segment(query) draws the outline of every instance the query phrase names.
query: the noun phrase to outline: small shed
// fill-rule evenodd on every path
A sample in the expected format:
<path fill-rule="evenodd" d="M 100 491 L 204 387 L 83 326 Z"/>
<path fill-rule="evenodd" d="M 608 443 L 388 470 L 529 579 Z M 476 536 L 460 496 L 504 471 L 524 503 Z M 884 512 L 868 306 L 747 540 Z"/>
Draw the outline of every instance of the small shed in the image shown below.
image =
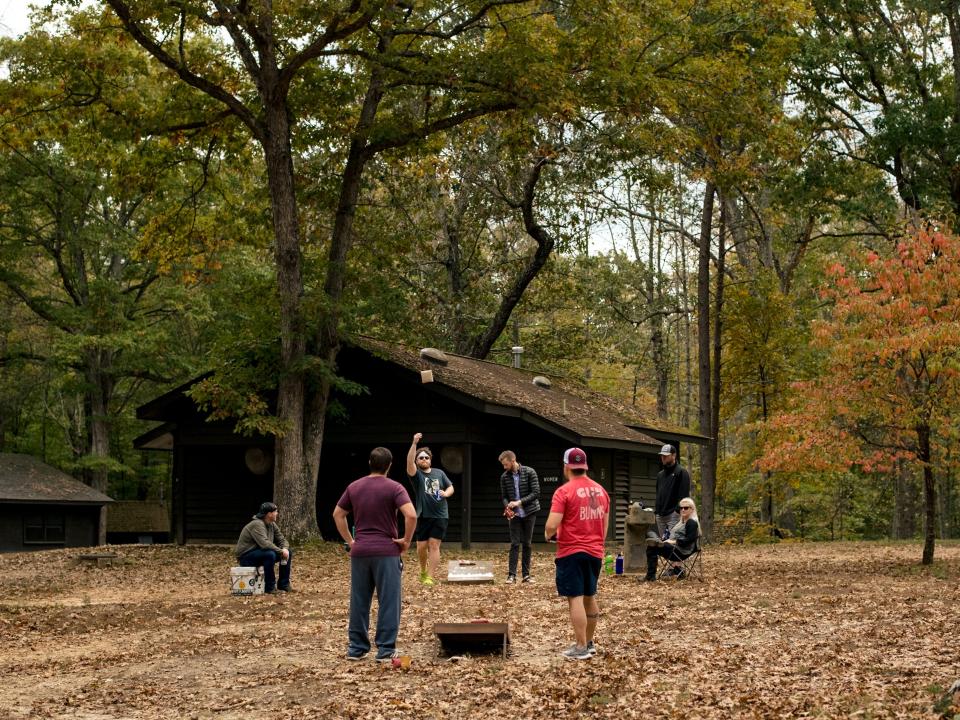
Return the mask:
<path fill-rule="evenodd" d="M 116 501 L 107 509 L 107 542 L 111 544 L 123 544 L 134 543 L 143 544 L 166 543 L 170 541 L 170 516 L 166 502 L 160 501 Z"/>
<path fill-rule="evenodd" d="M 97 545 L 101 508 L 113 502 L 111 498 L 77 480 L 68 474 L 29 455 L 0 452 L 0 552 L 53 549 L 60 547 L 85 547 Z"/>
<path fill-rule="evenodd" d="M 413 434 L 420 431 L 434 454 L 434 465 L 444 470 L 455 484 L 447 540 L 463 544 L 508 541 L 507 524 L 501 513 L 499 453 L 506 448 L 515 451 L 520 462 L 536 469 L 541 480 L 541 511 L 534 537 L 540 538 L 553 492 L 562 481 L 562 451 L 576 445 L 588 452 L 592 476 L 608 489 L 615 504 L 617 523 L 611 523 L 611 539 L 622 539 L 629 500 L 653 501 L 662 442 L 701 441 L 699 436 L 683 429 L 647 423 L 606 396 L 569 381 L 459 355 L 430 353 L 369 338 L 356 338 L 342 347 L 338 360 L 340 374 L 367 389 L 359 395 L 336 394 L 326 423 L 318 482 L 317 513 L 321 534 L 331 540 L 337 537 L 330 513 L 347 483 L 366 474 L 369 449 L 380 444 L 389 448 L 395 457 L 390 476 L 406 485 L 405 458 Z M 191 382 L 138 408 L 138 417 L 162 423 L 134 441 L 138 448 L 173 451 L 173 538 L 179 542 L 232 542 L 261 501 L 272 498 L 273 466 L 271 439 L 234 434 L 232 422 L 208 422 L 187 395 Z"/>

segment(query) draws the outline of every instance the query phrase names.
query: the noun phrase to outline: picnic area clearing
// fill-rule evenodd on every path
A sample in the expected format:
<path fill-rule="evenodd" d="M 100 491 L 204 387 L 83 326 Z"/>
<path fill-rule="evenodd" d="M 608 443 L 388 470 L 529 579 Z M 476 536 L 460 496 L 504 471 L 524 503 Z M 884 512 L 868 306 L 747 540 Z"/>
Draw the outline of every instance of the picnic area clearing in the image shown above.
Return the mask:
<path fill-rule="evenodd" d="M 551 553 L 534 552 L 534 584 L 505 585 L 507 551 L 444 549 L 444 557 L 493 560 L 497 583 L 420 586 L 415 552 L 407 554 L 399 650 L 412 658 L 408 668 L 344 660 L 350 561 L 339 544 L 302 548 L 293 558 L 294 593 L 243 597 L 229 595 L 230 548 L 203 546 L 110 546 L 118 557 L 108 564 L 79 562 L 77 549 L 5 555 L 5 580 L 0 599 L 2 717 L 101 720 L 116 718 L 477 718 L 500 717 L 707 718 L 804 717 L 937 718 L 933 706 L 960 672 L 960 543 L 940 542 L 934 566 L 920 566 L 920 543 L 843 543 L 706 547 L 706 581 L 641 583 L 639 575 L 602 577 L 596 658 L 568 662 L 558 655 L 572 640 L 565 601 L 556 596 Z M 465 622 L 480 619 L 510 622 L 511 644 L 506 661 L 497 653 L 444 658 L 432 629 L 437 622 Z"/>

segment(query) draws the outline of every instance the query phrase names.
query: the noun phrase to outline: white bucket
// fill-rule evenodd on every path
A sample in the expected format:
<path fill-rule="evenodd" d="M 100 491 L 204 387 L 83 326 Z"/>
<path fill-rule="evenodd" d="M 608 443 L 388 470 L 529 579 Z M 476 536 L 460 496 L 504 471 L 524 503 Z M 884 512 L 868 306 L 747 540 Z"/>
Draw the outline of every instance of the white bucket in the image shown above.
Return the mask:
<path fill-rule="evenodd" d="M 231 568 L 231 594 L 236 595 L 258 595 L 264 593 L 264 576 L 262 567 L 242 567 L 239 566 Z"/>

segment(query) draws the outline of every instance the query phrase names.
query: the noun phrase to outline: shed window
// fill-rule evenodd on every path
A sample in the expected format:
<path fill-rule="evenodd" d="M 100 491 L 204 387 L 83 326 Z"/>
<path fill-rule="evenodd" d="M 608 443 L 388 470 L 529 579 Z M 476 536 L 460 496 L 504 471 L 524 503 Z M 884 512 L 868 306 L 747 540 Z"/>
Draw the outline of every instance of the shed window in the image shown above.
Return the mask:
<path fill-rule="evenodd" d="M 31 514 L 24 516 L 24 544 L 54 544 L 63 545 L 65 541 L 65 519 L 63 513 L 49 512 Z"/>

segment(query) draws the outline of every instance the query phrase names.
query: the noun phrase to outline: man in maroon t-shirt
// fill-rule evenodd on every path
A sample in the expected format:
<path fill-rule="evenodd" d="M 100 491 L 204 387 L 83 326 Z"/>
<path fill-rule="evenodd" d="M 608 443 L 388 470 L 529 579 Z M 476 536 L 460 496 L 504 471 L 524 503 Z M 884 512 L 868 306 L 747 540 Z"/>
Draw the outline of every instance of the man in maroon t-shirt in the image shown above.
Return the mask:
<path fill-rule="evenodd" d="M 349 615 L 347 660 L 363 660 L 371 649 L 368 632 L 370 608 L 374 591 L 378 594 L 379 609 L 375 641 L 378 661 L 388 661 L 397 656 L 396 644 L 400 620 L 402 576 L 402 555 L 409 547 L 417 522 L 416 510 L 403 486 L 387 477 L 392 461 L 392 454 L 387 448 L 377 447 L 372 450 L 369 459 L 370 474 L 351 483 L 338 501 L 333 516 L 337 529 L 349 548 L 351 560 L 351 590 Z M 396 513 L 399 509 L 405 520 L 404 538 L 398 538 Z M 351 512 L 353 516 L 355 534 L 351 536 L 346 519 Z"/>
<path fill-rule="evenodd" d="M 568 482 L 555 490 L 545 528 L 545 537 L 550 542 L 556 535 L 556 582 L 558 594 L 568 599 L 570 618 L 575 633 L 575 644 L 561 654 L 568 659 L 588 659 L 595 654 L 593 639 L 599 613 L 599 607 L 596 600 L 597 584 L 602 563 L 609 516 L 609 498 L 604 488 L 587 476 L 588 465 L 585 452 L 578 448 L 570 448 L 564 454 L 564 475 Z"/>

